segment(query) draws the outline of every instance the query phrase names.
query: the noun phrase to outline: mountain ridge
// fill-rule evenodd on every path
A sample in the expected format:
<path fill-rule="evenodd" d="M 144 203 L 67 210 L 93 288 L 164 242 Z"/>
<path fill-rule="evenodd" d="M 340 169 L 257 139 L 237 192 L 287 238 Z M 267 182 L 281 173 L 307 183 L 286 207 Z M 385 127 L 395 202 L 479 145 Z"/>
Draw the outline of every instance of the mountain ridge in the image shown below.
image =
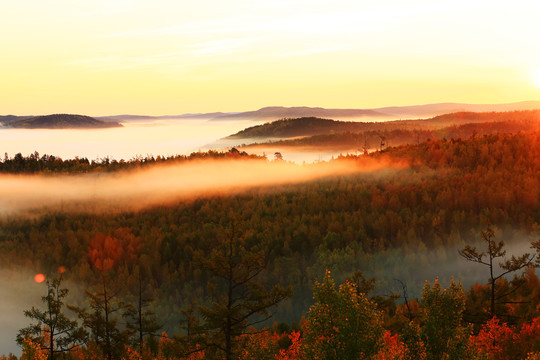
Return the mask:
<path fill-rule="evenodd" d="M 122 114 L 122 115 L 97 116 L 93 118 L 106 122 L 116 122 L 144 120 L 194 119 L 217 121 L 240 120 L 276 120 L 284 118 L 314 117 L 339 119 L 344 118 L 370 118 L 387 121 L 392 120 L 429 118 L 444 114 L 460 112 L 492 112 L 529 110 L 540 109 L 540 101 L 531 100 L 518 102 L 495 104 L 476 104 L 449 102 L 435 103 L 419 105 L 395 106 L 372 108 L 346 109 L 300 106 L 291 107 L 277 106 L 266 106 L 257 110 L 238 112 L 187 113 L 175 115 L 163 115 L 159 116 Z M 16 120 L 32 118 L 33 116 L 0 115 L 0 123 L 7 124 Z"/>
<path fill-rule="evenodd" d="M 364 118 L 368 117 L 382 119 L 386 119 L 394 117 L 394 115 L 384 114 L 368 109 L 339 109 L 316 107 L 309 107 L 303 106 L 295 107 L 269 106 L 254 111 L 250 111 L 234 114 L 228 114 L 219 116 L 212 119 L 212 121 L 227 120 L 237 120 L 248 119 L 253 120 L 276 119 L 287 117 L 306 117 L 337 118 Z"/>

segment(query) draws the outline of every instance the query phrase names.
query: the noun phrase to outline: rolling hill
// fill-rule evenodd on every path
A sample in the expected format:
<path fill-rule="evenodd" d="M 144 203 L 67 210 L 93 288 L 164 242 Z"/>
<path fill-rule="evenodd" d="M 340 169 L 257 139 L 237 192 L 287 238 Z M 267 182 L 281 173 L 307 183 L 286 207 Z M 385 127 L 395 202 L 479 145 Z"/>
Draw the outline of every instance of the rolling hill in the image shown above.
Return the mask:
<path fill-rule="evenodd" d="M 0 115 L 0 125 L 9 125 L 10 123 L 26 119 L 33 117 L 34 116 L 24 116 L 6 115 Z"/>
<path fill-rule="evenodd" d="M 446 127 L 475 123 L 501 123 L 513 121 L 527 122 L 529 126 L 537 126 L 540 121 L 540 110 L 529 110 L 531 111 L 493 112 L 483 113 L 463 112 L 441 115 L 429 119 L 388 121 L 382 122 L 363 122 L 341 121 L 311 117 L 305 117 L 279 120 L 247 128 L 237 133 L 230 135 L 225 139 L 252 139 L 277 138 L 281 139 L 310 136 L 343 132 L 383 131 L 400 130 L 434 130 Z"/>
<path fill-rule="evenodd" d="M 19 120 L 9 123 L 7 126 L 14 128 L 39 129 L 91 129 L 100 128 L 123 127 L 119 122 L 105 122 L 88 116 L 69 114 L 54 114 L 52 115 L 39 116 L 21 120 Z"/>

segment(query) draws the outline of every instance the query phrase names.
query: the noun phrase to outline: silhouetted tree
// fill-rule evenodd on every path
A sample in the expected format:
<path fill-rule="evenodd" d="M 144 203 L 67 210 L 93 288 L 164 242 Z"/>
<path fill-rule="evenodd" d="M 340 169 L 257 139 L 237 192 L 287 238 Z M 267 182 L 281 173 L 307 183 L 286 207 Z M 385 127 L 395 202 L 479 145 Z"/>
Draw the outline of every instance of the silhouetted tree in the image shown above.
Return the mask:
<path fill-rule="evenodd" d="M 144 294 L 143 289 L 143 283 L 141 269 L 138 267 L 138 287 L 137 291 L 136 304 L 126 304 L 126 309 L 123 315 L 127 320 L 127 329 L 134 334 L 136 339 L 134 342 L 139 351 L 143 350 L 144 338 L 148 335 L 154 335 L 161 327 L 157 320 L 156 315 L 149 307 L 153 301 L 153 298 L 147 294 Z"/>
<path fill-rule="evenodd" d="M 90 309 L 75 307 L 70 307 L 71 310 L 77 312 L 82 321 L 84 326 L 89 329 L 91 338 L 102 351 L 108 360 L 113 359 L 115 355 L 122 351 L 124 346 L 127 342 L 130 332 L 126 329 L 120 330 L 118 320 L 114 314 L 124 309 L 124 304 L 118 301 L 117 297 L 117 293 L 111 291 L 105 278 L 103 276 L 100 290 L 94 292 L 86 291 L 86 295 L 89 297 Z"/>
<path fill-rule="evenodd" d="M 192 337 L 198 344 L 200 349 L 206 349 L 206 357 L 214 355 L 229 360 L 237 358 L 241 337 L 249 336 L 254 333 L 247 329 L 272 317 L 269 309 L 291 296 L 291 289 L 285 289 L 278 285 L 268 288 L 262 283 L 261 278 L 267 267 L 267 253 L 262 249 L 248 248 L 243 238 L 236 233 L 233 223 L 231 228 L 223 232 L 228 236 L 217 245 L 209 255 L 198 254 L 197 259 L 210 276 L 212 297 L 210 305 L 200 305 L 197 310 L 201 316 L 201 324 L 190 330 L 194 333 Z"/>
<path fill-rule="evenodd" d="M 68 352 L 72 350 L 84 342 L 85 335 L 85 331 L 78 325 L 77 321 L 71 320 L 64 314 L 64 299 L 68 293 L 68 288 L 61 288 L 62 276 L 51 281 L 47 280 L 47 295 L 42 297 L 42 301 L 46 306 L 46 310 L 40 310 L 33 307 L 29 310 L 24 310 L 24 315 L 36 321 L 36 323 L 20 330 L 17 336 L 17 342 L 22 346 L 25 339 L 28 338 L 32 341 L 41 345 L 41 349 L 48 351 L 48 360 L 54 360 L 56 354 Z"/>
<path fill-rule="evenodd" d="M 505 244 L 503 240 L 495 241 L 495 236 L 492 228 L 489 225 L 486 230 L 481 232 L 482 240 L 486 244 L 486 249 L 482 251 L 468 245 L 463 249 L 459 251 L 459 254 L 469 261 L 475 262 L 487 266 L 489 270 L 490 300 L 490 317 L 497 315 L 495 310 L 496 300 L 496 281 L 508 274 L 515 272 L 533 264 L 536 255 L 526 253 L 516 258 L 513 254 L 509 260 L 505 258 L 507 252 L 503 249 Z M 501 257 L 504 261 L 497 263 L 503 271 L 496 275 L 496 259 Z M 504 296 L 498 296 L 499 299 Z"/>

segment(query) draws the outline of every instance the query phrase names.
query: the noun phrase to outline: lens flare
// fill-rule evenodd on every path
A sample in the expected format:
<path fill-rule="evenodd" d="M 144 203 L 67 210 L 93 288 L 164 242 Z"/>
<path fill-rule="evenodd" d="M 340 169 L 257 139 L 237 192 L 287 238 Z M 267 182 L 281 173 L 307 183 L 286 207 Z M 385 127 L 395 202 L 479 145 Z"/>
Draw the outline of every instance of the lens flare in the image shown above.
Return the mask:
<path fill-rule="evenodd" d="M 34 280 L 37 283 L 41 283 L 45 281 L 45 275 L 41 273 L 35 275 Z"/>

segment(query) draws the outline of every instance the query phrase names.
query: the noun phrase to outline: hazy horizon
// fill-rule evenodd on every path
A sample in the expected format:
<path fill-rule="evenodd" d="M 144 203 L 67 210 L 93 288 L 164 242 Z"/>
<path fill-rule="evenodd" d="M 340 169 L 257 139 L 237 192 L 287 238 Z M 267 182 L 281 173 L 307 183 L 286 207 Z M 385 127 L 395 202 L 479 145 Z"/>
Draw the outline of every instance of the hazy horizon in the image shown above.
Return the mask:
<path fill-rule="evenodd" d="M 330 108 L 373 108 L 398 104 L 427 104 L 447 101 L 469 103 L 502 103 L 540 98 L 540 50 L 534 34 L 540 33 L 540 25 L 537 20 L 539 4 L 528 0 L 510 3 L 499 1 L 438 1 L 417 0 L 405 2 L 386 0 L 374 3 L 340 0 L 330 3 L 323 1 L 234 1 L 222 2 L 211 0 L 200 3 L 166 0 L 152 2 L 116 0 L 42 2 L 37 0 L 22 3 L 14 2 L 0 6 L 4 17 L 0 30 L 11 35 L 4 39 L 0 66 L 3 84 L 0 94 L 0 112 L 19 114 L 69 113 L 104 114 L 124 113 L 126 108 L 137 114 L 167 114 L 222 111 L 227 112 L 261 108 L 269 104 L 319 106 Z"/>
<path fill-rule="evenodd" d="M 443 114 L 459 106 L 464 105 L 474 108 L 478 108 L 477 112 L 488 111 L 509 111 L 527 109 L 533 109 L 529 104 L 536 103 L 540 103 L 540 100 L 528 99 L 509 102 L 476 103 L 470 102 L 460 102 L 446 101 L 427 103 L 393 104 L 387 104 L 383 106 L 375 107 L 364 107 L 360 106 L 344 108 L 326 107 L 318 105 L 306 106 L 308 105 L 293 105 L 289 106 L 279 105 L 266 105 L 261 107 L 229 111 L 219 110 L 208 112 L 201 111 L 193 112 L 185 112 L 181 110 L 169 113 L 136 113 L 132 111 L 122 111 L 115 113 L 104 113 L 100 114 L 92 113 L 85 113 L 74 111 L 73 114 L 77 114 L 89 116 L 96 118 L 111 118 L 120 117 L 125 118 L 117 121 L 141 122 L 142 123 L 167 119 L 173 121 L 195 121 L 222 120 L 213 115 L 203 116 L 209 114 L 220 113 L 232 117 L 222 121 L 260 121 L 277 120 L 272 118 L 266 119 L 244 119 L 240 120 L 232 118 L 236 114 L 240 114 L 248 112 L 254 112 L 269 108 L 281 108 L 285 109 L 302 108 L 332 110 L 346 110 L 387 111 L 391 109 L 401 109 L 404 113 L 396 113 L 382 112 L 380 113 L 388 116 L 383 121 L 390 120 L 394 116 L 396 121 L 401 116 L 408 115 L 422 117 L 429 117 Z M 49 113 L 37 113 L 33 114 L 25 113 L 0 113 L 0 116 L 17 116 L 21 117 L 30 116 L 39 116 L 55 114 L 67 114 L 67 112 L 57 111 Z M 425 110 L 418 112 L 418 109 L 429 109 L 434 108 L 431 113 Z M 491 107 L 497 110 L 482 110 Z M 372 121 L 369 116 L 364 116 L 368 121 Z M 355 121 L 362 121 L 362 117 L 358 117 Z M 137 117 L 142 117 L 145 119 L 137 119 Z"/>
<path fill-rule="evenodd" d="M 8 153 L 12 158 L 17 152 L 26 156 L 32 154 L 36 151 L 41 155 L 47 154 L 61 157 L 65 159 L 78 157 L 93 160 L 109 157 L 113 160 L 129 160 L 139 156 L 167 156 L 178 155 L 207 150 L 206 145 L 239 130 L 243 129 L 246 125 L 232 122 L 214 124 L 203 121 L 172 121 L 125 122 L 124 127 L 100 129 L 26 129 L 0 128 L 0 142 L 2 146 L 1 153 Z"/>

